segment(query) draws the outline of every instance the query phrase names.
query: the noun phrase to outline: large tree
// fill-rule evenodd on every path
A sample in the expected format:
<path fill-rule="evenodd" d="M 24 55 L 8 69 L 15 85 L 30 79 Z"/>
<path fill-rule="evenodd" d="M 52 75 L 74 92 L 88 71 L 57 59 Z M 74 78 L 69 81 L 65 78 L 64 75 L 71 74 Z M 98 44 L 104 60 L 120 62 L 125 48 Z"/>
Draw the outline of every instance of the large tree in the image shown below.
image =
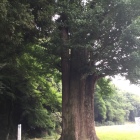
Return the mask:
<path fill-rule="evenodd" d="M 0 88 L 3 89 L 3 85 L 6 85 L 5 89 L 9 90 L 9 85 L 11 86 L 15 94 L 16 83 L 13 86 L 13 78 L 9 72 L 12 66 L 17 70 L 19 59 L 26 52 L 25 50 L 30 46 L 41 42 L 48 45 L 44 49 L 49 60 L 49 63 L 46 63 L 46 66 L 53 66 L 54 62 L 50 61 L 51 60 L 55 60 L 55 65 L 58 69 L 61 65 L 62 75 L 62 90 L 63 98 L 62 96 L 63 104 L 62 115 L 63 120 L 62 125 L 62 140 L 96 140 L 97 138 L 94 126 L 94 106 L 93 108 L 94 90 L 95 84 L 98 79 L 107 75 L 112 75 L 120 73 L 135 82 L 139 77 L 139 39 L 139 20 L 137 17 L 139 14 L 139 0 L 105 0 L 107 1 L 97 0 L 84 3 L 80 0 L 78 1 L 70 0 L 72 1 L 60 0 L 53 1 L 51 0 L 17 1 L 3 0 L 0 4 L 0 12 L 1 10 L 0 18 L 1 22 L 0 27 L 0 39 L 1 45 L 0 50 L 0 69 L 4 74 L 0 75 L 1 80 L 0 83 Z M 20 73 L 25 78 L 28 74 L 21 73 L 23 69 L 20 71 L 13 71 L 12 75 Z M 56 17 L 54 13 L 58 15 L 58 19 L 52 23 L 52 19 Z M 3 78 L 5 73 L 9 73 L 8 77 Z M 4 70 L 6 65 L 8 67 L 8 71 Z M 1 96 L 10 95 L 1 93 Z M 60 60 L 61 55 L 61 64 L 57 64 Z M 13 102 L 6 102 L 11 104 L 11 108 Z M 7 138 L 8 139 L 9 130 L 8 129 Z M 20 82 L 18 78 L 16 82 Z M 27 67 L 23 67 L 27 70 Z"/>
<path fill-rule="evenodd" d="M 50 129 L 54 128 L 53 120 L 50 116 L 51 112 L 60 107 L 56 94 L 58 92 L 57 88 L 58 84 L 54 85 L 54 81 L 59 81 L 58 78 L 59 72 L 51 68 L 51 63 L 49 64 L 50 57 L 46 55 L 45 48 L 39 45 L 42 40 L 40 39 L 48 33 L 51 27 L 51 21 L 52 13 L 53 9 L 51 5 L 51 1 L 42 0 L 26 1 L 20 0 L 16 1 L 6 0 L 1 0 L 0 3 L 0 125 L 0 139 L 6 140 L 11 139 L 16 139 L 17 127 L 17 123 L 22 123 L 23 136 L 25 133 L 32 134 L 29 132 L 33 132 L 46 129 L 49 131 Z"/>
<path fill-rule="evenodd" d="M 56 4 L 57 4 L 57 13 L 59 18 L 54 22 L 59 26 L 52 33 L 52 41 L 54 41 L 54 47 L 55 49 L 51 52 L 56 52 L 56 54 L 61 54 L 62 80 L 62 131 L 61 140 L 97 140 L 94 123 L 94 88 L 97 80 L 108 75 L 112 76 L 116 74 L 121 74 L 131 80 L 136 82 L 140 76 L 138 72 L 140 67 L 139 54 L 139 40 L 138 38 L 140 33 L 139 22 L 140 22 L 138 17 L 139 13 L 139 1 L 134 0 L 130 1 L 108 0 L 104 1 L 100 0 L 96 1 L 91 1 L 84 3 L 80 1 L 60 1 L 58 0 Z"/>

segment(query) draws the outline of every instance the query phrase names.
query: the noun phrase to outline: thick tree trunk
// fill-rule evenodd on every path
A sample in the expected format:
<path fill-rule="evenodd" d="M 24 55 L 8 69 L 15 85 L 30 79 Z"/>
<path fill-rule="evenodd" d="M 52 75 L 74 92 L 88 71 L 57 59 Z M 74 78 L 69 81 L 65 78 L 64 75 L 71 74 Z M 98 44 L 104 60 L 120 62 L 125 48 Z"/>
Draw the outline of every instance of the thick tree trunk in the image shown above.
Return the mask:
<path fill-rule="evenodd" d="M 60 139 L 63 140 L 98 140 L 97 136 L 96 135 L 94 121 L 94 89 L 97 77 L 94 74 L 85 76 L 83 70 L 79 71 L 81 69 L 87 64 L 88 56 L 89 56 L 86 50 L 87 49 L 72 49 L 72 52 L 70 53 L 68 48 L 67 47 L 68 34 L 66 28 L 62 28 L 61 31 L 62 39 L 64 43 L 64 45 L 62 49 L 62 134 Z"/>
<path fill-rule="evenodd" d="M 93 75 L 86 76 L 88 77 L 84 79 L 82 79 L 79 74 L 75 75 L 71 75 L 69 86 L 68 84 L 67 87 L 70 86 L 69 88 L 69 92 L 67 93 L 63 92 L 63 110 L 62 115 L 63 113 L 63 118 L 62 135 L 61 140 L 96 140 L 98 139 L 95 132 L 94 119 L 94 89 L 95 81 L 96 81 Z M 67 83 L 63 84 L 66 85 L 66 84 Z"/>
<path fill-rule="evenodd" d="M 83 75 L 74 68 L 76 68 L 76 64 L 79 65 L 77 60 L 71 58 L 71 62 L 69 58 L 65 56 L 69 56 L 68 51 L 63 54 L 62 65 L 62 133 L 61 140 L 98 140 L 97 136 L 96 135 L 94 123 L 94 89 L 96 80 L 96 76 L 94 76 L 94 74 L 83 77 Z"/>

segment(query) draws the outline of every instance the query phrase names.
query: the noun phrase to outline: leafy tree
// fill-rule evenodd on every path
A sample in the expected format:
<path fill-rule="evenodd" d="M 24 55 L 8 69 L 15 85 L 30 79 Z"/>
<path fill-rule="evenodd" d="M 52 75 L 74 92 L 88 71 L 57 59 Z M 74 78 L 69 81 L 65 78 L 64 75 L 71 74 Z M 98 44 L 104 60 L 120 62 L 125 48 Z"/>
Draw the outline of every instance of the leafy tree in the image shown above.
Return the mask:
<path fill-rule="evenodd" d="M 126 99 L 126 103 L 127 102 L 131 104 L 131 108 L 129 108 L 129 112 L 127 118 L 128 121 L 135 121 L 135 117 L 139 117 L 140 115 L 140 101 L 139 96 L 136 95 L 131 93 L 128 93 L 124 94 L 124 95 Z"/>
<path fill-rule="evenodd" d="M 107 117 L 106 121 L 110 121 L 122 123 L 125 122 L 125 118 L 126 110 L 124 108 L 125 99 L 123 97 L 122 93 L 117 93 L 117 91 L 114 95 L 107 100 L 106 99 L 107 109 Z"/>
<path fill-rule="evenodd" d="M 20 57 L 16 58 L 16 63 L 13 65 L 5 66 L 1 71 L 2 76 L 3 76 L 1 80 L 3 84 L 1 86 L 1 92 L 0 96 L 1 96 L 0 102 L 1 106 L 0 111 L 2 115 L 1 115 L 0 119 L 1 123 L 1 127 L 6 128 L 1 131 L 1 138 L 5 140 L 5 137 L 11 139 L 13 135 L 15 140 L 17 126 L 18 122 L 22 124 L 24 133 L 34 136 L 33 135 L 40 133 L 45 130 L 49 132 L 55 129 L 55 121 L 52 117 L 52 112 L 61 111 L 61 89 L 55 79 L 58 81 L 57 75 L 60 75 L 58 71 L 53 70 L 53 72 L 49 71 L 46 73 L 47 69 L 45 61 L 42 64 L 40 60 L 37 56 L 43 56 L 43 51 L 45 55 L 45 53 L 43 48 L 39 46 L 30 46 L 26 53 L 25 51 Z M 38 51 L 36 53 L 34 49 Z"/>
<path fill-rule="evenodd" d="M 44 101 L 40 93 L 44 93 L 44 91 L 50 91 L 44 85 L 48 83 L 49 87 L 51 82 L 44 82 L 43 73 L 41 76 L 37 76 L 44 67 L 49 68 L 47 76 L 53 71 L 51 68 L 58 68 L 62 73 L 62 135 L 61 140 L 79 140 L 89 139 L 96 140 L 97 138 L 95 131 L 93 118 L 94 118 L 93 108 L 94 100 L 94 88 L 97 80 L 108 75 L 114 75 L 120 73 L 128 78 L 133 82 L 136 82 L 139 77 L 139 30 L 139 5 L 139 0 L 121 1 L 116 0 L 106 1 L 88 1 L 84 3 L 81 1 L 65 1 L 61 0 L 55 1 L 50 0 L 20 1 L 3 0 L 0 4 L 0 17 L 1 21 L 0 28 L 1 43 L 0 54 L 1 80 L 0 85 L 2 96 L 0 103 L 4 105 L 3 110 L 8 106 L 7 113 L 8 119 L 10 126 L 12 111 L 9 107 L 18 107 L 16 101 L 15 100 L 21 98 L 18 102 L 22 101 L 22 97 L 27 93 L 27 104 L 33 102 L 33 107 L 35 107 L 37 112 L 41 111 L 37 108 L 39 107 L 42 111 L 44 117 L 48 112 L 43 110 L 43 104 L 40 102 L 47 103 L 49 101 Z M 46 57 L 42 57 L 41 60 L 46 59 L 46 67 L 43 60 L 40 65 L 36 58 L 26 52 L 27 47 L 39 44 L 40 40 L 43 47 L 45 45 L 44 52 L 46 53 Z M 58 19 L 54 23 L 52 19 L 56 13 L 58 15 Z M 34 126 L 45 124 L 40 121 L 40 123 L 35 123 Z M 7 130 L 7 138 L 7 140 L 10 130 Z M 31 112 L 35 113 L 31 107 Z M 34 68 L 38 71 L 33 72 Z M 24 61 L 21 61 L 21 55 Z M 25 105 L 20 108 L 24 109 Z M 55 75 L 59 75 L 56 71 Z M 29 124 L 33 124 L 31 120 Z M 39 113 L 36 117 L 38 118 Z"/>
<path fill-rule="evenodd" d="M 114 87 L 108 79 L 101 79 L 97 82 L 96 89 L 96 93 L 94 98 L 95 114 L 95 121 L 101 123 L 102 125 L 107 124 L 105 125 L 116 124 L 121 124 L 125 122 L 126 121 L 134 121 L 136 116 L 137 117 L 138 117 L 140 112 L 140 101 L 139 96 L 136 95 L 131 93 L 126 93 L 119 90 Z"/>
<path fill-rule="evenodd" d="M 61 90 L 56 82 L 56 78 L 58 83 L 59 80 L 57 77 L 58 74 L 59 76 L 59 72 L 54 70 L 55 71 L 51 72 L 51 68 L 49 66 L 50 70 L 49 72 L 47 65 L 46 67 L 46 61 L 43 62 L 42 60 L 40 61 L 45 53 L 43 48 L 39 46 L 33 46 L 31 49 L 31 45 L 28 51 L 22 56 L 21 57 L 19 61 L 19 69 L 23 69 L 24 75 L 26 71 L 26 78 L 29 82 L 27 86 L 28 90 L 23 92 L 26 92 L 26 94 L 24 93 L 22 97 L 20 97 L 22 113 L 20 115 L 20 124 L 21 122 L 25 131 L 26 129 L 25 133 L 28 129 L 28 134 L 34 136 L 40 132 L 40 134 L 44 131 L 48 131 L 49 134 L 51 130 L 55 130 L 55 122 L 53 118 L 52 117 L 52 112 L 56 112 L 61 110 L 61 93 L 60 95 Z M 20 91 L 22 87 L 20 87 Z M 36 50 L 37 52 L 33 51 Z M 41 57 L 36 57 L 39 56 Z"/>
<path fill-rule="evenodd" d="M 125 104 L 127 104 L 126 99 L 124 96 L 124 94 L 117 90 L 113 84 L 110 83 L 112 82 L 108 79 L 100 79 L 97 83 L 97 89 L 95 90 L 96 92 L 94 99 L 95 113 L 95 121 L 102 123 L 109 121 L 121 123 L 123 123 L 125 120 L 126 111 Z"/>
<path fill-rule="evenodd" d="M 59 26 L 52 33 L 53 37 L 51 38 L 55 49 L 52 51 L 60 55 L 61 53 L 62 78 L 62 117 L 63 121 L 62 126 L 62 133 L 61 140 L 79 140 L 90 139 L 94 140 L 98 139 L 95 132 L 94 123 L 93 103 L 94 97 L 94 90 L 95 84 L 97 80 L 108 75 L 112 76 L 119 73 L 134 82 L 137 82 L 139 77 L 139 67 L 139 41 L 138 37 L 140 32 L 139 23 L 139 9 L 138 7 L 139 1 L 124 1 L 112 0 L 110 1 L 90 1 L 84 4 L 80 1 L 57 1 L 57 13 L 59 16 L 58 20 L 55 23 Z"/>
<path fill-rule="evenodd" d="M 95 91 L 96 93 L 94 99 L 94 104 L 95 110 L 94 108 L 95 117 L 95 121 L 102 122 L 104 122 L 106 120 L 108 112 L 107 111 L 108 107 L 107 104 L 107 100 L 109 100 L 112 95 L 114 95 L 116 92 L 116 90 L 111 83 L 110 79 L 104 78 L 100 79 L 99 79 L 96 86 Z"/>
<path fill-rule="evenodd" d="M 0 139 L 16 139 L 17 127 L 17 123 L 22 123 L 24 133 L 30 134 L 36 131 L 36 133 L 42 130 L 46 130 L 49 131 L 55 127 L 55 120 L 51 117 L 52 113 L 61 109 L 61 93 L 60 95 L 61 89 L 59 84 L 60 74 L 56 69 L 52 68 L 49 52 L 48 55 L 45 47 L 40 46 L 44 36 L 47 36 L 47 34 L 50 30 L 53 24 L 51 26 L 52 21 L 53 9 L 51 5 L 54 2 L 44 1 L 18 1 L 2 0 L 0 3 L 0 43 L 0 115 L 0 124 L 1 122 L 0 131 Z"/>
<path fill-rule="evenodd" d="M 31 22 L 33 18 L 30 11 L 28 9 L 28 4 L 23 4 L 19 2 L 13 1 L 2 0 L 0 3 L 0 22 L 1 20 L 0 27 L 0 62 L 1 66 L 0 71 L 0 79 L 1 83 L 0 92 L 0 107 L 1 115 L 0 119 L 1 123 L 1 129 L 0 133 L 1 139 L 9 139 L 9 132 L 13 130 L 13 126 L 12 121 L 13 113 L 14 107 L 13 109 L 15 98 L 16 100 L 16 96 L 15 94 L 19 93 L 16 89 L 17 83 L 26 84 L 25 79 L 23 75 L 17 68 L 16 62 L 17 58 L 21 55 L 27 43 L 25 40 L 27 40 L 26 35 L 28 34 L 23 32 L 26 30 L 31 31 L 35 29 L 35 27 L 32 22 Z"/>
<path fill-rule="evenodd" d="M 95 98 L 94 96 L 95 104 L 94 102 L 95 111 L 94 109 L 95 117 L 95 121 L 101 122 L 105 121 L 106 117 L 106 113 L 107 107 L 106 109 L 105 103 L 101 96 L 99 95 L 101 94 L 96 94 Z"/>

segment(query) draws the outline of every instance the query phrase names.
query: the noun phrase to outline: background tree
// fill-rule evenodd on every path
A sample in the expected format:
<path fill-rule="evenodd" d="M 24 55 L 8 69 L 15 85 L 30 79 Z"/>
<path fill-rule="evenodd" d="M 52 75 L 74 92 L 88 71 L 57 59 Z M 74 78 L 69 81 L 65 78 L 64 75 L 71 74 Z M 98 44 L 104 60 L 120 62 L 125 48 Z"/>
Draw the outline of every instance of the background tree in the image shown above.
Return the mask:
<path fill-rule="evenodd" d="M 17 127 L 18 123 L 22 123 L 23 128 L 23 132 L 29 135 L 37 134 L 43 130 L 49 131 L 54 130 L 56 126 L 55 120 L 52 116 L 54 112 L 60 111 L 61 107 L 61 90 L 59 80 L 60 82 L 60 74 L 57 70 L 52 67 L 51 58 L 49 54 L 46 49 L 40 45 L 43 41 L 44 36 L 47 36 L 47 34 L 50 30 L 53 24 L 52 20 L 53 10 L 52 6 L 53 2 L 45 1 L 36 1 L 32 2 L 22 1 L 14 1 L 4 0 L 0 2 L 0 42 L 0 124 L 1 122 L 0 131 L 0 139 L 6 140 L 11 139 L 16 139 Z"/>
<path fill-rule="evenodd" d="M 116 89 L 115 88 L 113 84 L 112 86 L 110 79 L 108 79 L 102 78 L 98 80 L 95 90 L 96 93 L 94 99 L 94 105 L 95 121 L 102 122 L 104 122 L 106 120 L 107 116 L 107 104 L 106 99 L 110 100 L 109 99 L 110 97 L 116 93 Z"/>
<path fill-rule="evenodd" d="M 98 80 L 97 83 L 95 90 L 96 93 L 94 98 L 95 114 L 95 120 L 97 123 L 97 125 L 109 125 L 118 124 L 122 124 L 127 121 L 130 122 L 132 121 L 133 122 L 135 121 L 135 117 L 137 117 L 140 115 L 139 112 L 139 108 L 140 100 L 139 96 L 133 93 L 126 92 L 116 88 L 115 85 L 113 85 L 110 79 L 104 78 L 102 78 Z"/>
<path fill-rule="evenodd" d="M 122 124 L 126 122 L 133 122 L 135 121 L 135 117 L 138 117 L 140 114 L 139 115 L 140 107 L 139 109 L 140 104 L 140 100 L 139 96 L 134 94 L 122 91 L 115 88 L 114 85 L 112 85 L 110 81 L 106 79 L 101 79 L 97 82 L 96 89 L 96 93 L 94 98 L 95 114 L 95 120 L 97 125 L 107 125 Z M 107 90 L 104 90 L 105 89 Z"/>
<path fill-rule="evenodd" d="M 140 115 L 140 100 L 139 96 L 131 94 L 132 93 L 127 93 L 124 95 L 126 99 L 126 103 L 127 102 L 131 104 L 131 108 L 129 108 L 129 113 L 127 117 L 127 120 L 133 122 L 135 121 L 135 117 L 139 117 Z"/>

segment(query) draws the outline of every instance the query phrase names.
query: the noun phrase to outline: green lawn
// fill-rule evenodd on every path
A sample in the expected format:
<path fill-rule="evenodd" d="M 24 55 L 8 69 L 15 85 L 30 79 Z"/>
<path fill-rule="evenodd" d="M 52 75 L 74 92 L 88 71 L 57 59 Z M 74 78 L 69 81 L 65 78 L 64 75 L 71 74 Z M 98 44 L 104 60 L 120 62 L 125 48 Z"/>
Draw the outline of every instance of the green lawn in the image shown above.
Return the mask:
<path fill-rule="evenodd" d="M 106 126 L 96 127 L 96 132 L 100 140 L 140 140 L 140 125 L 139 127 L 134 124 L 128 124 L 126 125 L 122 125 L 110 126 Z M 32 139 L 35 140 L 57 140 L 58 138 L 51 136 L 50 137 L 39 139 Z"/>
<path fill-rule="evenodd" d="M 38 138 L 30 139 L 31 140 L 58 140 L 60 136 L 58 135 L 54 135 L 56 136 L 50 136 L 42 138 Z"/>
<path fill-rule="evenodd" d="M 140 140 L 140 125 L 139 127 L 133 124 L 129 124 L 129 125 L 112 126 L 108 126 L 96 127 L 96 131 L 98 136 L 100 140 Z"/>

